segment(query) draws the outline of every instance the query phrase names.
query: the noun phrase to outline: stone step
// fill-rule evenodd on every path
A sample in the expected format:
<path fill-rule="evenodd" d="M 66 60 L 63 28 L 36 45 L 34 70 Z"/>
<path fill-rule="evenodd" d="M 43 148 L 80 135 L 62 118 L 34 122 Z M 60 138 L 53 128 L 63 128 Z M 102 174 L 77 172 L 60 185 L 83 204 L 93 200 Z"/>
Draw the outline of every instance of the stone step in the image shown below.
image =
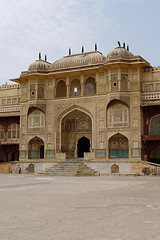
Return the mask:
<path fill-rule="evenodd" d="M 89 167 L 82 162 L 70 162 L 66 161 L 68 162 L 58 162 L 57 164 L 50 166 L 52 167 L 47 168 L 43 171 L 42 171 L 37 174 L 45 175 L 62 176 L 98 176 L 99 174 L 99 173 Z"/>

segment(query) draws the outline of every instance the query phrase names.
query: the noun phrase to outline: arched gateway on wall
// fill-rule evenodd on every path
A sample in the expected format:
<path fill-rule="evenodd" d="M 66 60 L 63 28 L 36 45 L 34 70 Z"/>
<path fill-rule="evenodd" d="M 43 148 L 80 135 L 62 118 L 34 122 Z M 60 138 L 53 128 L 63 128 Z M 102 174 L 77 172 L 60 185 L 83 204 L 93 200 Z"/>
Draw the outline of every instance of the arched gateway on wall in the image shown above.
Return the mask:
<path fill-rule="evenodd" d="M 91 148 L 92 132 L 92 121 L 90 116 L 86 113 L 78 109 L 74 109 L 64 116 L 61 121 L 61 151 L 66 153 L 66 158 L 71 158 L 84 157 L 84 152 L 89 152 Z"/>

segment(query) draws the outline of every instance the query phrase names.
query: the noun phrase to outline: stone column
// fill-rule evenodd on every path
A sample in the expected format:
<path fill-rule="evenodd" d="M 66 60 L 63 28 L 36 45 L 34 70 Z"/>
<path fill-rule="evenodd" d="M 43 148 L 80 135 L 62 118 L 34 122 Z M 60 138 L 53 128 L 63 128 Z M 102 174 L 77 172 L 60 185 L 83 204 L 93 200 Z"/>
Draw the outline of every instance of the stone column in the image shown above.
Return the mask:
<path fill-rule="evenodd" d="M 80 81 L 81 85 L 81 96 L 84 96 L 84 75 L 82 73 Z"/>
<path fill-rule="evenodd" d="M 118 90 L 122 89 L 121 88 L 121 80 L 120 82 L 121 78 L 121 68 L 118 68 Z"/>
<path fill-rule="evenodd" d="M 66 84 L 67 90 L 66 97 L 69 97 L 70 93 L 70 89 L 69 80 L 69 76 L 67 76 L 66 79 Z"/>

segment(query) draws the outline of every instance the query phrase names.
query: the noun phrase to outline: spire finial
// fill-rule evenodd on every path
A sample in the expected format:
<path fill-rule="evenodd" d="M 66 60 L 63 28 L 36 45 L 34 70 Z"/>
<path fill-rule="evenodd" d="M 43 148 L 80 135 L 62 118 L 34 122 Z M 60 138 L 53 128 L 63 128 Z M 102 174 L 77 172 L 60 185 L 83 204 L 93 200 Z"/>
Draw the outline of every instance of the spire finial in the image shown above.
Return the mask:
<path fill-rule="evenodd" d="M 119 47 L 121 47 L 121 45 L 120 41 L 117 41 Z"/>
<path fill-rule="evenodd" d="M 97 51 L 97 43 L 95 43 L 95 51 Z"/>
<path fill-rule="evenodd" d="M 41 59 L 41 53 L 39 51 L 39 59 Z"/>

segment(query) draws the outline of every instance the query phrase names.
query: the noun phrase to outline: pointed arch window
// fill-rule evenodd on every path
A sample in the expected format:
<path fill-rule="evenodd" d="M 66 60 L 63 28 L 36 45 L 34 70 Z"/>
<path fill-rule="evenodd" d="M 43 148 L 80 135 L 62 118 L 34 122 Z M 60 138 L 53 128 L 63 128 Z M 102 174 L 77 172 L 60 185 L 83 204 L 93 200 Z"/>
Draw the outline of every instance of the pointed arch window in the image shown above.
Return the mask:
<path fill-rule="evenodd" d="M 110 106 L 107 111 L 107 126 L 110 127 L 120 127 L 129 126 L 129 110 L 127 106 L 123 104 L 119 103 L 117 103 L 115 104 Z"/>
<path fill-rule="evenodd" d="M 149 134 L 152 135 L 160 135 L 160 114 L 158 115 L 157 115 L 151 118 L 149 128 Z"/>
<path fill-rule="evenodd" d="M 45 127 L 45 114 L 42 112 L 38 110 L 37 110 L 33 111 L 33 112 L 29 114 L 28 119 L 28 128 L 41 128 Z"/>
<path fill-rule="evenodd" d="M 88 77 L 90 78 L 87 78 L 85 86 L 85 95 L 92 95 L 96 94 L 96 83 L 94 78 L 92 77 Z"/>
<path fill-rule="evenodd" d="M 56 98 L 61 98 L 66 97 L 66 83 L 62 80 L 60 80 L 57 85 L 56 90 Z"/>

